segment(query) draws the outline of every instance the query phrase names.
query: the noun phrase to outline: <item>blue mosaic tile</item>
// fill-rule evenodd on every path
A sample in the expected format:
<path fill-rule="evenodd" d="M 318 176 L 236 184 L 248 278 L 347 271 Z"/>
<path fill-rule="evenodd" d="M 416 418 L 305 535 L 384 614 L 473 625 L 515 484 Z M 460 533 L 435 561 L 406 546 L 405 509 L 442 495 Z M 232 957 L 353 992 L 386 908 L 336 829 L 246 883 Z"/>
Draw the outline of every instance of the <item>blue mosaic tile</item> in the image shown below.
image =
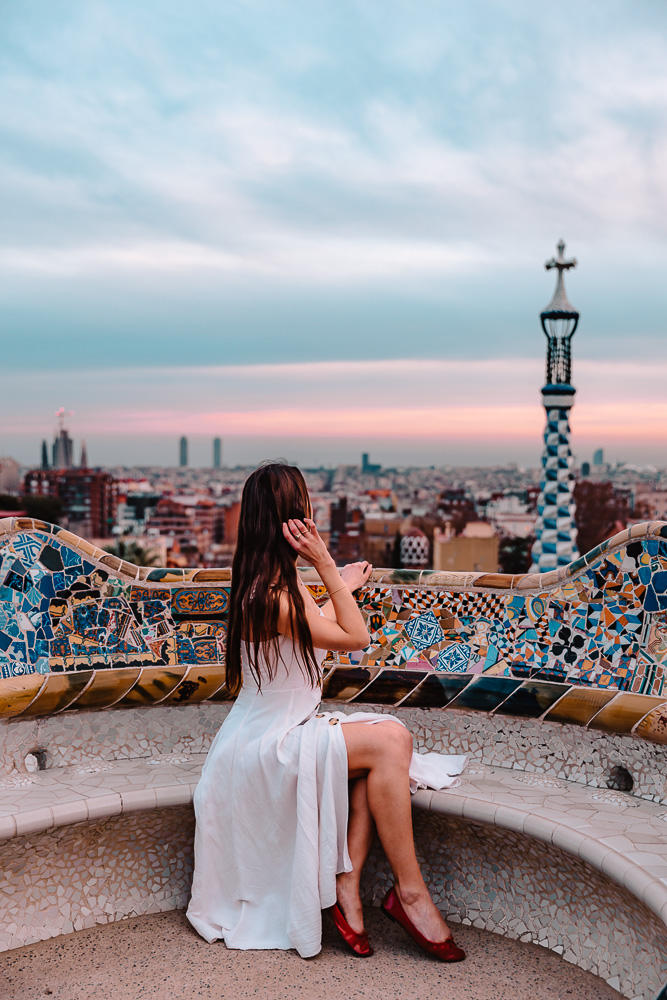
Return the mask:
<path fill-rule="evenodd" d="M 457 673 L 466 673 L 471 655 L 471 649 L 469 645 L 463 643 L 459 643 L 451 646 L 441 652 L 437 659 L 437 669 L 441 671 Z"/>
<path fill-rule="evenodd" d="M 34 666 L 30 664 L 6 660 L 0 660 L 0 673 L 3 679 L 8 679 L 12 677 L 23 676 L 29 674 L 34 673 Z"/>
<path fill-rule="evenodd" d="M 18 593 L 23 593 L 25 589 L 29 586 L 29 579 L 11 569 L 7 574 L 4 581 L 5 588 L 12 590 Z"/>
<path fill-rule="evenodd" d="M 24 561 L 29 565 L 35 561 L 40 553 L 42 546 L 41 540 L 28 534 L 17 534 L 12 541 L 12 546 L 19 555 L 24 557 Z"/>
<path fill-rule="evenodd" d="M 71 549 L 66 546 L 61 546 L 60 550 L 65 568 L 77 568 L 80 570 L 82 567 L 82 557 L 78 551 Z"/>
<path fill-rule="evenodd" d="M 444 633 L 436 616 L 430 611 L 417 617 L 410 619 L 404 627 L 404 630 L 409 637 L 415 649 L 422 650 L 430 647 L 444 638 Z"/>

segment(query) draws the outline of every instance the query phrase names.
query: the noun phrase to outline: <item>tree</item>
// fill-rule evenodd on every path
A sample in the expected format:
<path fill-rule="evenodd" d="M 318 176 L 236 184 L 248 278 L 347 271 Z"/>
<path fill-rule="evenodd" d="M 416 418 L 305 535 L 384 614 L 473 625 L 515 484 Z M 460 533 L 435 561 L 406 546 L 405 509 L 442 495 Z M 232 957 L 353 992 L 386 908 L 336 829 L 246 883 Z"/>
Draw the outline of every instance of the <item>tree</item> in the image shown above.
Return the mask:
<path fill-rule="evenodd" d="M 399 531 L 396 531 L 393 543 L 392 550 L 391 564 L 392 568 L 401 568 L 401 557 L 400 550 L 401 536 Z"/>
<path fill-rule="evenodd" d="M 121 538 L 112 545 L 106 546 L 104 550 L 128 562 L 138 566 L 145 566 L 149 567 L 159 565 L 159 555 L 153 550 L 147 549 L 136 542 L 132 541 L 126 541 Z"/>
<path fill-rule="evenodd" d="M 513 575 L 527 573 L 530 567 L 532 545 L 534 541 L 533 537 L 524 538 L 513 536 L 508 536 L 501 539 L 498 556 L 500 572 Z"/>
<path fill-rule="evenodd" d="M 642 511 L 631 507 L 628 491 L 617 488 L 610 482 L 592 482 L 587 479 L 577 482 L 574 489 L 574 499 L 576 504 L 577 544 L 580 553 L 585 554 L 617 531 L 625 527 L 630 519 L 644 516 Z"/>
<path fill-rule="evenodd" d="M 59 524 L 62 510 L 62 502 L 56 497 L 41 495 L 27 494 L 23 496 L 7 495 L 0 495 L 0 509 L 7 511 L 25 511 L 28 517 L 54 524 Z"/>

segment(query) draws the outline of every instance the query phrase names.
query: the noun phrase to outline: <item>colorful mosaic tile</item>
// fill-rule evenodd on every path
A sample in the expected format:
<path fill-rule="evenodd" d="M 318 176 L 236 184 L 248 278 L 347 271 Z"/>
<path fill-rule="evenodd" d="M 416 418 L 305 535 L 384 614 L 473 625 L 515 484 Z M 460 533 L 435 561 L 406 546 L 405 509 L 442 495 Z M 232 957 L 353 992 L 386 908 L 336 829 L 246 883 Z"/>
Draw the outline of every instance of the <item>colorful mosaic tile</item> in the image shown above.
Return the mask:
<path fill-rule="evenodd" d="M 640 538 L 638 528 L 583 559 L 559 573 L 556 583 L 543 591 L 495 591 L 462 586 L 455 574 L 450 575 L 453 586 L 418 584 L 419 574 L 390 574 L 364 587 L 357 597 L 370 633 L 371 644 L 364 651 L 329 658 L 329 662 L 412 669 L 425 668 L 448 674 L 477 673 L 662 696 L 667 688 L 667 526 L 651 525 Z M 160 666 L 223 664 L 229 593 L 227 571 L 208 571 L 198 583 L 196 570 L 142 570 L 131 581 L 114 569 L 118 562 L 56 527 L 23 528 L 0 532 L 0 672 L 3 678 L 150 664 Z M 318 603 L 327 598 L 322 585 L 306 574 L 307 584 Z"/>

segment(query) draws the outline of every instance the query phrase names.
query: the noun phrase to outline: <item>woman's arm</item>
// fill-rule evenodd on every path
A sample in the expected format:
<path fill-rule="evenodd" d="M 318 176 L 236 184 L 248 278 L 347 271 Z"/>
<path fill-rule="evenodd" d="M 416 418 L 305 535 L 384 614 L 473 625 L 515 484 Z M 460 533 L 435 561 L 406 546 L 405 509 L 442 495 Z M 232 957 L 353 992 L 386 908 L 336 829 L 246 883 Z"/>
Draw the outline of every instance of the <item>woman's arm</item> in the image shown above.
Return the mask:
<path fill-rule="evenodd" d="M 340 575 L 333 560 L 320 536 L 312 519 L 291 520 L 283 524 L 283 534 L 291 546 L 316 569 L 322 582 L 329 592 L 335 615 L 335 621 L 319 614 L 306 605 L 306 616 L 315 648 L 346 652 L 364 648 L 369 642 L 369 636 L 363 617 L 349 588 Z M 281 597 L 281 603 L 278 621 L 278 629 L 281 634 L 291 635 L 289 602 L 286 594 Z"/>
<path fill-rule="evenodd" d="M 366 582 L 372 573 L 372 565 L 366 561 L 351 563 L 339 569 L 339 574 L 348 587 L 352 594 Z M 335 609 L 330 599 L 320 606 L 320 610 L 324 615 L 330 619 L 335 620 L 336 616 Z"/>

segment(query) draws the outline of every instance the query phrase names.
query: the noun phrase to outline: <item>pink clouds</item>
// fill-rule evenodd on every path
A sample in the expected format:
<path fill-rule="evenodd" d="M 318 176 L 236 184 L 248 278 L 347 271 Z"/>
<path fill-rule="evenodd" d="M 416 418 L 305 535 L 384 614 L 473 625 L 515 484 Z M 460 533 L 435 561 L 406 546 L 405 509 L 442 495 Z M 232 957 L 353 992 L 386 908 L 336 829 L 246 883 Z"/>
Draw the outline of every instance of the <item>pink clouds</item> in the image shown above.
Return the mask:
<path fill-rule="evenodd" d="M 50 375 L 0 376 L 0 392 L 13 411 L 11 432 L 0 453 L 36 455 L 41 438 L 50 436 L 53 409 L 64 402 L 77 412 L 70 425 L 75 438 L 98 442 L 95 451 L 101 463 L 130 454 L 154 454 L 184 433 L 194 439 L 221 436 L 229 443 L 238 438 L 240 455 L 266 441 L 267 451 L 284 450 L 301 439 L 309 455 L 354 454 L 360 442 L 384 442 L 385 453 L 434 455 L 459 453 L 488 460 L 538 460 L 544 423 L 540 392 L 544 372 L 540 358 L 466 360 L 396 359 L 178 368 L 132 368 L 60 373 L 55 383 Z M 612 363 L 583 360 L 575 362 L 576 403 L 572 412 L 573 447 L 580 456 L 600 446 L 613 450 L 619 459 L 667 464 L 667 365 L 645 362 Z M 25 442 L 17 452 L 13 442 Z"/>
<path fill-rule="evenodd" d="M 87 421 L 92 431 L 99 434 L 133 433 L 151 435 L 216 435 L 222 427 L 226 436 L 298 437 L 311 438 L 409 438 L 479 442 L 492 440 L 501 442 L 538 440 L 543 428 L 544 414 L 539 405 L 476 405 L 436 406 L 412 405 L 404 403 L 399 406 L 292 407 L 240 410 L 221 410 L 202 413 L 158 410 L 124 411 L 101 414 Z M 579 441 L 614 439 L 664 442 L 667 438 L 667 403 L 649 403 L 645 405 L 576 403 L 571 417 L 574 436 Z"/>

